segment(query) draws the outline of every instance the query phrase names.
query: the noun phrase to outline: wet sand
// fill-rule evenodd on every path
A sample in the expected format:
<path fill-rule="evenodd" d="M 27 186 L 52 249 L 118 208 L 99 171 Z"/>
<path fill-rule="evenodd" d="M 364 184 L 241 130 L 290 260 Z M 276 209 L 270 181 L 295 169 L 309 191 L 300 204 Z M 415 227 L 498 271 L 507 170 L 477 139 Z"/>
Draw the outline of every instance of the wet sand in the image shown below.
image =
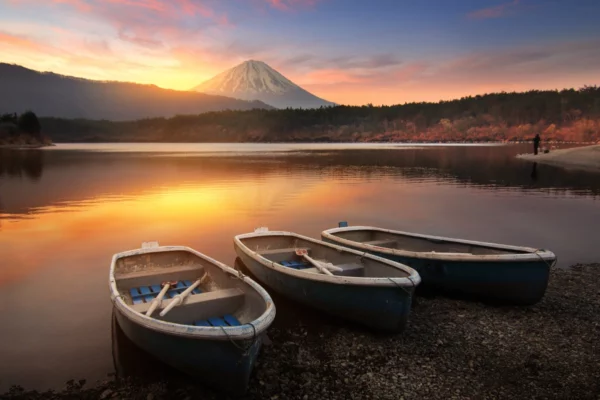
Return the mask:
<path fill-rule="evenodd" d="M 600 145 L 593 145 L 591 146 L 579 147 L 566 149 L 554 150 L 546 154 L 541 153 L 537 155 L 529 154 L 521 154 L 516 157 L 520 159 L 569 168 L 583 170 L 600 172 Z"/>
<path fill-rule="evenodd" d="M 396 335 L 375 334 L 364 329 L 330 320 L 313 329 L 301 326 L 274 326 L 268 331 L 272 344 L 264 347 L 260 355 L 245 399 L 516 399 L 529 398 L 552 399 L 598 399 L 600 390 L 600 263 L 553 270 L 546 295 L 539 304 L 529 307 L 497 306 L 471 301 L 441 297 L 420 296 L 416 299 L 408 328 L 404 333 Z M 188 378 L 174 378 L 158 382 L 154 379 L 127 378 L 115 380 L 109 379 L 87 389 L 72 381 L 65 391 L 42 393 L 15 388 L 1 396 L 6 399 L 127 398 L 148 400 L 166 398 L 189 399 L 225 399 L 223 395 L 193 384 Z"/>

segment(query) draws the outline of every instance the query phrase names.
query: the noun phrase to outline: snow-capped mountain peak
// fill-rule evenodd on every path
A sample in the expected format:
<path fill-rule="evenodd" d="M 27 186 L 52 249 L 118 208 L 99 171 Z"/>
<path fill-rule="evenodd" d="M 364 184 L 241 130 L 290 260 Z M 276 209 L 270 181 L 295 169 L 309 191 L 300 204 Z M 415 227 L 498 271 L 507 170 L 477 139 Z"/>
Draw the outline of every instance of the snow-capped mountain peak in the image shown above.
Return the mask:
<path fill-rule="evenodd" d="M 262 61 L 248 60 L 236 66 L 217 75 L 211 79 L 197 86 L 191 90 L 212 94 L 216 94 L 246 100 L 260 100 L 278 108 L 314 108 L 322 106 L 330 106 L 335 104 L 319 98 L 306 91 L 294 83 Z"/>

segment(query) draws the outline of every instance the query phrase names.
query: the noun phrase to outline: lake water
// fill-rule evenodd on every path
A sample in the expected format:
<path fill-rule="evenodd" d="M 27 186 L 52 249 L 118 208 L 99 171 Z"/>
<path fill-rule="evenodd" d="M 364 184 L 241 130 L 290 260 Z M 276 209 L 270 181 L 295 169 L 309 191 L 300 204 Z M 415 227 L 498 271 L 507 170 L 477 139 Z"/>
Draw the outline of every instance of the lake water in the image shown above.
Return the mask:
<path fill-rule="evenodd" d="M 0 361 L 0 393 L 14 383 L 37 389 L 60 388 L 70 378 L 102 379 L 115 370 L 113 355 L 115 335 L 108 292 L 108 268 L 113 253 L 140 247 L 141 242 L 156 240 L 165 245 L 187 245 L 228 264 L 235 264 L 232 236 L 263 226 L 319 237 L 321 230 L 336 226 L 339 221 L 423 233 L 551 249 L 557 254 L 560 266 L 599 261 L 600 175 L 529 163 L 513 158 L 516 154 L 530 151 L 529 146 L 358 145 L 222 144 L 67 144 L 44 150 L 0 151 Z M 144 355 L 126 343 L 117 350 L 140 363 L 145 362 Z M 278 310 L 278 320 L 286 317 Z"/>

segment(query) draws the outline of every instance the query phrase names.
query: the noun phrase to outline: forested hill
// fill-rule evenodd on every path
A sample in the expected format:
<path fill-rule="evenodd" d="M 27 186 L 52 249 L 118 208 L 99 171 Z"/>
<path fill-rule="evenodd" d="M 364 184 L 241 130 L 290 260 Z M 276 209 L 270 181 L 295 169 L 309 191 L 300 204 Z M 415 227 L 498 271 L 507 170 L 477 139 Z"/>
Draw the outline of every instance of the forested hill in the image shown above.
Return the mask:
<path fill-rule="evenodd" d="M 55 141 L 153 141 L 176 142 L 245 142 L 370 141 L 476 141 L 527 140 L 539 133 L 544 140 L 588 142 L 600 140 L 600 87 L 587 86 L 578 90 L 548 91 L 532 91 L 524 93 L 505 93 L 491 94 L 435 103 L 415 103 L 393 106 L 342 106 L 303 110 L 296 109 L 270 110 L 229 111 L 124 122 L 73 120 L 42 118 L 43 130 Z"/>
<path fill-rule="evenodd" d="M 116 121 L 122 121 L 150 117 L 171 117 L 175 115 L 225 110 L 248 110 L 256 108 L 274 108 L 259 101 L 247 101 L 189 91 L 168 90 L 156 86 L 124 82 L 98 81 L 31 70 L 20 66 L 0 63 L 0 111 L 21 113 L 27 110 L 32 110 L 39 116 L 74 118 L 106 119 Z"/>

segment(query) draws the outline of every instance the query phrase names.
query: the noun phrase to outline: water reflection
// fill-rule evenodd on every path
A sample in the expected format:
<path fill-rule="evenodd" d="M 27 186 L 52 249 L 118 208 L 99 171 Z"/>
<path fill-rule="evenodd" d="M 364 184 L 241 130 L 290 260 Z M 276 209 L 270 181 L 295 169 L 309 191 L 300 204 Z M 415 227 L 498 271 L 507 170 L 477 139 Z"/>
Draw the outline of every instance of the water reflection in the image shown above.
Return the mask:
<path fill-rule="evenodd" d="M 6 175 L 10 177 L 15 177 L 19 178 L 24 176 L 34 181 L 38 181 L 42 176 L 44 161 L 44 151 L 38 150 L 17 151 L 5 149 L 0 149 L 0 176 Z"/>
<path fill-rule="evenodd" d="M 600 195 L 600 180 L 595 173 L 567 170 L 556 167 L 525 162 L 514 158 L 521 148 L 517 146 L 488 147 L 449 147 L 367 150 L 325 151 L 267 154 L 248 154 L 241 156 L 201 157 L 174 155 L 67 152 L 21 151 L 3 151 L 0 166 L 0 183 L 3 187 L 2 214 L 0 218 L 45 211 L 52 205 L 71 207 L 76 203 L 98 199 L 118 200 L 124 196 L 135 196 L 162 188 L 176 189 L 188 185 L 205 186 L 211 183 L 221 186 L 249 183 L 253 184 L 280 178 L 281 191 L 276 197 L 306 189 L 299 185 L 326 179 L 361 183 L 388 178 L 396 182 L 417 183 L 438 183 L 517 192 L 541 192 L 556 195 L 560 193 L 594 197 Z M 20 179 L 24 174 L 37 185 L 24 185 Z M 291 177 L 298 182 L 291 188 Z M 44 168 L 46 176 L 42 177 Z"/>
<path fill-rule="evenodd" d="M 114 370 L 110 324 L 112 308 L 106 287 L 111 254 L 139 247 L 142 241 L 156 240 L 165 245 L 187 245 L 232 266 L 237 262 L 231 238 L 262 225 L 315 237 L 342 219 L 354 224 L 384 226 L 393 229 L 552 249 L 559 257 L 559 265 L 600 261 L 596 221 L 600 220 L 600 181 L 596 175 L 523 162 L 513 157 L 523 149 L 503 147 L 441 147 L 401 149 L 357 150 L 225 155 L 111 153 L 70 151 L 2 152 L 0 182 L 0 266 L 0 344 L 2 385 L 21 384 L 36 388 L 60 387 L 70 378 L 103 379 Z M 278 316 L 275 324 L 291 325 L 321 319 L 321 314 L 289 304 L 277 297 Z M 140 355 L 125 356 L 124 364 Z M 44 336 L 39 336 L 39 325 L 44 326 Z"/>
<path fill-rule="evenodd" d="M 538 178 L 537 171 L 537 162 L 534 162 L 532 168 L 531 177 L 534 182 L 537 181 L 537 176 Z"/>
<path fill-rule="evenodd" d="M 119 325 L 113 310 L 111 318 L 111 334 L 112 354 L 114 366 L 114 373 L 119 378 L 131 378 L 148 382 L 156 382 L 164 380 L 189 380 L 186 376 L 165 364 L 150 354 L 137 347 L 125 334 Z"/>

